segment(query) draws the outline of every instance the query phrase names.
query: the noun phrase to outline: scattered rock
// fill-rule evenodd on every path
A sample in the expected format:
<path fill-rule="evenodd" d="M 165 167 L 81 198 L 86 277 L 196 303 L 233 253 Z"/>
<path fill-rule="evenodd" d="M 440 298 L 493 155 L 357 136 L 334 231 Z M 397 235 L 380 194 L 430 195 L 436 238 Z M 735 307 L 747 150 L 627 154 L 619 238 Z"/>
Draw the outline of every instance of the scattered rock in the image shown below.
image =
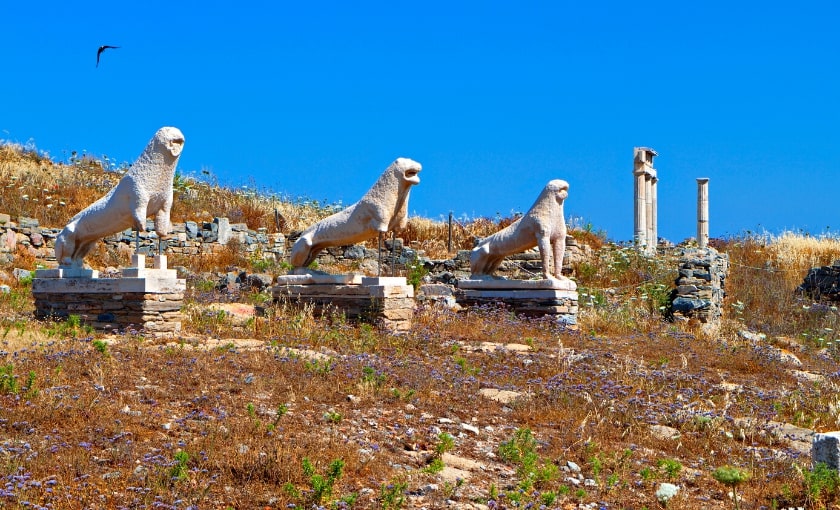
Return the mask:
<path fill-rule="evenodd" d="M 478 436 L 480 432 L 478 428 L 472 425 L 464 423 L 461 423 L 461 428 Z"/>
<path fill-rule="evenodd" d="M 17 268 L 13 268 L 13 274 L 14 278 L 18 281 L 25 279 L 31 278 L 33 276 L 31 271 L 23 269 Z"/>
<path fill-rule="evenodd" d="M 678 439 L 682 434 L 676 429 L 668 426 L 660 425 L 652 425 L 650 429 L 653 436 L 659 439 Z"/>
<path fill-rule="evenodd" d="M 762 333 L 756 333 L 746 330 L 740 330 L 738 333 L 739 336 L 744 339 L 754 343 L 763 343 L 766 339 L 766 335 Z"/>
<path fill-rule="evenodd" d="M 523 396 L 523 394 L 517 392 L 506 390 L 502 390 L 491 388 L 483 388 L 479 390 L 479 394 L 484 397 L 505 404 L 510 403 Z"/>
<path fill-rule="evenodd" d="M 824 383 L 827 379 L 822 375 L 800 370 L 790 370 L 789 372 L 795 377 L 800 380 L 805 382 Z"/>
<path fill-rule="evenodd" d="M 271 274 L 258 273 L 254 273 L 248 275 L 246 279 L 247 283 L 250 287 L 258 290 L 262 290 L 268 288 L 273 284 L 274 278 Z"/>
<path fill-rule="evenodd" d="M 477 471 L 485 469 L 484 465 L 476 461 L 446 453 L 444 453 L 441 459 L 445 465 L 467 471 Z"/>
<path fill-rule="evenodd" d="M 660 484 L 656 491 L 655 495 L 658 501 L 664 505 L 667 505 L 668 501 L 677 495 L 679 491 L 679 486 L 669 483 L 665 482 Z"/>

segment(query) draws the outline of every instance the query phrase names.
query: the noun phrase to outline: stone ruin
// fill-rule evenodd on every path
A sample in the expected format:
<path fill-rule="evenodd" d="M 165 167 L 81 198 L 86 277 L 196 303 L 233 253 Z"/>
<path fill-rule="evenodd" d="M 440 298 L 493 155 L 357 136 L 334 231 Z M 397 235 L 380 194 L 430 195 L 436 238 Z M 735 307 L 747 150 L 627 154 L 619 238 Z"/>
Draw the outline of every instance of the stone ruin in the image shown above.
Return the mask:
<path fill-rule="evenodd" d="M 378 235 L 381 243 L 382 237 L 387 232 L 405 228 L 407 224 L 408 201 L 411 187 L 420 182 L 419 175 L 422 168 L 420 164 L 407 158 L 398 158 L 384 171 L 380 177 L 362 198 L 356 203 L 320 221 L 306 229 L 297 240 L 291 250 L 290 262 L 294 268 L 303 270 L 314 261 L 320 251 L 327 247 L 349 245 L 361 242 Z"/>
<path fill-rule="evenodd" d="M 140 156 L 112 190 L 72 218 L 56 237 L 54 249 L 58 269 L 37 269 L 31 286 L 38 318 L 64 318 L 77 314 L 83 322 L 100 329 L 134 329 L 157 333 L 175 333 L 181 330 L 181 308 L 187 282 L 177 278 L 176 271 L 167 268 L 166 256 L 161 255 L 154 257 L 154 268 L 145 268 L 145 256 L 134 253 L 132 267 L 123 269 L 119 278 L 99 278 L 99 271 L 84 269 L 83 260 L 95 243 L 105 237 L 130 227 L 145 232 L 148 216 L 154 216 L 154 226 L 159 237 L 169 234 L 175 168 L 184 146 L 184 136 L 177 128 L 165 127 L 157 131 Z"/>
<path fill-rule="evenodd" d="M 470 254 L 471 275 L 469 279 L 457 281 L 456 301 L 459 305 L 468 306 L 501 303 L 512 308 L 515 312 L 528 315 L 547 315 L 556 316 L 559 322 L 571 326 L 575 324 L 578 307 L 578 296 L 575 282 L 562 275 L 562 271 L 567 233 L 563 210 L 563 204 L 568 195 L 569 184 L 562 180 L 552 180 L 546 185 L 534 204 L 522 218 L 496 233 L 480 241 Z M 539 250 L 543 280 L 510 280 L 492 276 L 506 257 L 531 249 L 536 246 Z"/>
<path fill-rule="evenodd" d="M 121 278 L 74 277 L 70 278 L 52 278 L 39 276 L 37 271 L 32 283 L 32 292 L 35 298 L 35 316 L 39 319 L 65 319 L 71 315 L 77 315 L 83 323 L 100 330 L 141 330 L 154 334 L 174 334 L 181 330 L 182 311 L 186 282 L 176 277 L 176 271 L 166 268 L 165 256 L 155 258 L 155 268 L 145 269 L 145 256 L 137 255 L 134 262 L 134 268 L 124 269 Z"/>
<path fill-rule="evenodd" d="M 278 277 L 272 292 L 275 302 L 285 302 L 296 305 L 307 304 L 314 306 L 317 313 L 328 313 L 332 310 L 338 310 L 348 318 L 376 323 L 392 331 L 403 331 L 410 328 L 414 312 L 414 288 L 402 277 L 373 278 L 355 274 L 335 275 L 324 274 L 307 268 L 323 249 L 331 247 L 349 245 L 378 236 L 381 248 L 384 233 L 406 227 L 409 195 L 411 187 L 419 183 L 420 164 L 407 158 L 398 158 L 381 175 L 360 201 L 320 221 L 306 229 L 291 247 L 290 262 L 293 267 L 291 274 Z"/>
<path fill-rule="evenodd" d="M 653 166 L 653 159 L 658 155 L 655 150 L 645 147 L 635 147 L 634 152 L 634 243 L 642 253 L 650 255 L 655 254 L 658 240 L 657 221 L 658 208 L 657 189 L 658 178 L 657 173 Z"/>
<path fill-rule="evenodd" d="M 114 188 L 101 198 L 74 216 L 59 234 L 55 243 L 55 255 L 60 267 L 71 269 L 83 269 L 83 260 L 94 244 L 106 236 L 131 227 L 139 232 L 145 230 L 147 216 L 154 216 L 154 225 L 158 236 L 167 236 L 171 230 L 170 213 L 173 201 L 173 182 L 176 166 L 184 146 L 184 136 L 178 128 L 164 127 L 157 131 L 142 153 Z"/>
<path fill-rule="evenodd" d="M 824 266 L 810 269 L 808 273 L 804 278 L 803 283 L 797 287 L 797 291 L 810 297 L 815 300 L 840 301 L 840 260 L 836 260 L 831 266 Z"/>
<path fill-rule="evenodd" d="M 676 288 L 671 307 L 675 320 L 682 320 L 696 319 L 701 323 L 710 327 L 717 327 L 723 312 L 723 302 L 725 295 L 725 282 L 729 268 L 729 257 L 710 247 L 704 248 L 690 248 L 683 250 L 679 257 L 679 274 L 676 280 Z"/>

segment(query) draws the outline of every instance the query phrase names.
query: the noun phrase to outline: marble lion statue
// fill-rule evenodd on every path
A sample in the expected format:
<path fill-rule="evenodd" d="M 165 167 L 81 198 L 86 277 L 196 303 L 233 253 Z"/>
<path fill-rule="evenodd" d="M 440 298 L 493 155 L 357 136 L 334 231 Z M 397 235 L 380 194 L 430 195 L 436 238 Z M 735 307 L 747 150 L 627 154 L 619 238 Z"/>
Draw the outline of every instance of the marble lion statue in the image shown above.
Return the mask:
<path fill-rule="evenodd" d="M 181 131 L 173 127 L 163 127 L 157 131 L 142 153 L 114 188 L 101 198 L 74 216 L 58 235 L 55 244 L 55 255 L 60 267 L 82 268 L 84 258 L 99 239 L 128 228 L 145 231 L 147 217 L 154 216 L 155 230 L 159 236 L 167 236 L 171 230 L 170 213 L 173 201 L 173 181 L 176 165 L 183 148 L 185 140 Z"/>
<path fill-rule="evenodd" d="M 562 274 L 562 266 L 565 253 L 565 242 L 567 230 L 564 218 L 563 204 L 568 194 L 569 184 L 563 180 L 552 180 L 545 187 L 531 208 L 524 216 L 505 228 L 481 240 L 471 252 L 470 259 L 472 278 L 491 277 L 506 256 L 526 251 L 538 245 L 545 279 L 566 279 Z M 550 263 L 553 255 L 553 265 Z"/>
<path fill-rule="evenodd" d="M 309 266 L 321 250 L 332 246 L 344 246 L 357 243 L 392 230 L 405 228 L 407 221 L 408 200 L 411 187 L 419 183 L 419 173 L 422 168 L 420 164 L 408 158 L 398 158 L 385 170 L 376 182 L 358 202 L 322 220 L 306 229 L 292 247 L 289 261 L 295 269 Z"/>

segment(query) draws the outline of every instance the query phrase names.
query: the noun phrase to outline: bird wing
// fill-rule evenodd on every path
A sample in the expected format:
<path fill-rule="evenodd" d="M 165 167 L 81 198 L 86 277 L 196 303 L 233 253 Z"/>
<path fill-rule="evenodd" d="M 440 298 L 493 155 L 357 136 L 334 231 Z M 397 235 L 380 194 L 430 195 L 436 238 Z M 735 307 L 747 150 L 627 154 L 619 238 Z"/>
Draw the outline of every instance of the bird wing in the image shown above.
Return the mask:
<path fill-rule="evenodd" d="M 117 49 L 121 47 L 108 45 L 103 45 L 98 48 L 97 55 L 97 60 L 96 67 L 98 67 L 100 59 L 100 57 L 102 53 L 105 49 Z"/>

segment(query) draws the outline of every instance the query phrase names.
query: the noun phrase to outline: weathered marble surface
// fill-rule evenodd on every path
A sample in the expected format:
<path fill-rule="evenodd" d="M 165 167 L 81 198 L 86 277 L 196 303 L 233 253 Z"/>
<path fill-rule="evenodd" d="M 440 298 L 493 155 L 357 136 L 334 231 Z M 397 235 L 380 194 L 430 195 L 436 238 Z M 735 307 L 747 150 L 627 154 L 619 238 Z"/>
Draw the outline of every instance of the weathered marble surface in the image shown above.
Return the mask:
<path fill-rule="evenodd" d="M 420 164 L 408 158 L 398 158 L 388 167 L 360 201 L 339 212 L 324 219 L 306 229 L 291 249 L 290 262 L 294 268 L 307 267 L 317 256 L 320 251 L 328 247 L 352 245 L 396 229 L 401 229 L 406 226 L 408 201 L 411 187 L 421 182 L 418 175 L 422 168 Z"/>
<path fill-rule="evenodd" d="M 545 187 L 529 211 L 521 218 L 507 227 L 484 239 L 470 253 L 471 279 L 475 280 L 492 275 L 506 257 L 538 246 L 543 267 L 545 279 L 566 279 L 562 275 L 562 265 L 565 252 L 565 243 L 567 231 L 564 217 L 563 204 L 568 195 L 569 186 L 567 182 L 559 179 L 550 181 Z"/>
<path fill-rule="evenodd" d="M 184 135 L 175 127 L 162 127 L 151 139 L 143 152 L 115 187 L 104 196 L 74 216 L 59 234 L 55 244 L 56 259 L 61 267 L 82 268 L 84 258 L 96 242 L 104 237 L 129 228 L 145 231 L 147 217 L 154 216 L 155 230 L 159 236 L 168 235 L 171 229 L 170 215 L 173 199 L 173 180 L 176 166 L 184 145 Z"/>

